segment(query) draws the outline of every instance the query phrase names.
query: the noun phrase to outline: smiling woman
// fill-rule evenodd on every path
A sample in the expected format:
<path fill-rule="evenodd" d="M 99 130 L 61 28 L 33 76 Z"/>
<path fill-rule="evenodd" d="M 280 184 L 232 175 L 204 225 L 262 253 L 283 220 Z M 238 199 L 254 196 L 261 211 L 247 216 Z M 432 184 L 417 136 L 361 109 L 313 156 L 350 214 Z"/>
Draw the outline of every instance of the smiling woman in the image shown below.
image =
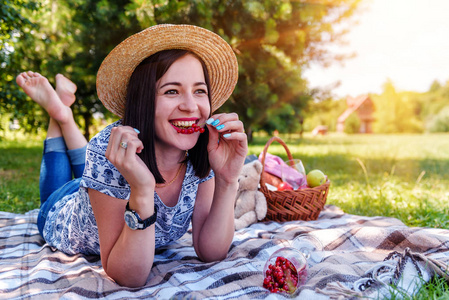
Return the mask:
<path fill-rule="evenodd" d="M 238 71 L 237 60 L 230 46 L 218 35 L 202 28 L 189 25 L 164 25 L 151 27 L 130 37 L 118 45 L 104 60 L 97 74 L 98 96 L 108 110 L 122 118 L 101 131 L 87 144 L 76 125 L 70 107 L 74 100 L 73 93 L 59 93 L 52 88 L 47 79 L 34 72 L 21 73 L 17 78 L 17 82 L 31 98 L 47 110 L 51 118 L 41 168 L 41 206 L 38 218 L 39 231 L 48 244 L 69 254 L 78 253 L 100 255 L 103 268 L 108 275 L 119 284 L 132 287 L 145 285 L 153 264 L 155 248 L 171 243 L 185 234 L 191 223 L 194 249 L 202 261 L 213 261 L 225 258 L 234 234 L 234 201 L 238 187 L 237 178 L 241 171 L 248 150 L 247 139 L 242 123 L 235 113 L 212 114 L 230 97 L 237 81 Z M 63 164 L 65 176 L 59 175 Z M 71 181 L 72 171 L 77 179 Z"/>

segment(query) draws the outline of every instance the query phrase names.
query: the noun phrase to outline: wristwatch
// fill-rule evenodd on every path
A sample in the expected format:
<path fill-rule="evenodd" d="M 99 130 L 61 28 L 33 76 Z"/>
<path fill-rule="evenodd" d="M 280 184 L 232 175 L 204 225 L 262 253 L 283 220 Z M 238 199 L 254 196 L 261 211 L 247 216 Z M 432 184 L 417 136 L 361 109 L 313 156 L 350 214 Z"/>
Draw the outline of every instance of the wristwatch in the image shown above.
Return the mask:
<path fill-rule="evenodd" d="M 125 222 L 130 229 L 135 230 L 141 230 L 145 229 L 150 226 L 156 222 L 157 214 L 157 208 L 155 204 L 154 208 L 154 212 L 152 216 L 144 220 L 142 220 L 136 211 L 130 209 L 129 206 L 129 201 L 128 201 L 125 212 L 124 217 Z"/>

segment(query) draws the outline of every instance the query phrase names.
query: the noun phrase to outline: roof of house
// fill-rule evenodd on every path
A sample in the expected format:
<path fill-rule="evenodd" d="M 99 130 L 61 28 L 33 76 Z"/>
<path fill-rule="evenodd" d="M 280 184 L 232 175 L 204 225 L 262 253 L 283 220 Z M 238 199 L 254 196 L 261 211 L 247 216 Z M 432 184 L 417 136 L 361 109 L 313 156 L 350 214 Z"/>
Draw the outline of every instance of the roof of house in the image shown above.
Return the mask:
<path fill-rule="evenodd" d="M 370 99 L 371 98 L 367 95 L 361 95 L 355 98 L 349 96 L 347 100 L 348 107 L 338 118 L 338 122 L 341 123 L 345 121 L 348 117 L 362 105 L 365 101 Z"/>

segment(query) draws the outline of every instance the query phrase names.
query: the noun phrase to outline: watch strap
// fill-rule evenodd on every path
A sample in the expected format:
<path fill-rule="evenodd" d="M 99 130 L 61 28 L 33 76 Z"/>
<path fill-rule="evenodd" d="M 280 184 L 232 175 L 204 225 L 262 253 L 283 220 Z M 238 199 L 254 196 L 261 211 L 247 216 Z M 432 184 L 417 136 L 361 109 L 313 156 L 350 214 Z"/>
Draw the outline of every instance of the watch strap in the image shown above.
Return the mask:
<path fill-rule="evenodd" d="M 136 217 L 138 221 L 138 225 L 137 229 L 141 230 L 145 229 L 155 223 L 157 219 L 157 207 L 158 206 L 154 205 L 154 211 L 153 215 L 143 221 L 136 211 L 130 209 L 129 204 L 129 200 L 126 206 L 126 210 L 132 212 Z"/>

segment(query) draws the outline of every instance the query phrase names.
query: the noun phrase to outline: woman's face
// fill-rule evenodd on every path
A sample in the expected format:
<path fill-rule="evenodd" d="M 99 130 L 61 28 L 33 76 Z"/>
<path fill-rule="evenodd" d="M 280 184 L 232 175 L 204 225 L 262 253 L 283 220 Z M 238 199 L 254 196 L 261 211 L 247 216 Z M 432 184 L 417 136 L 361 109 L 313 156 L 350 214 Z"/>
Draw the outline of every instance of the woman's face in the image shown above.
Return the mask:
<path fill-rule="evenodd" d="M 200 132 L 188 133 L 183 133 L 179 132 L 181 128 L 190 127 L 194 124 L 201 124 L 206 121 L 210 113 L 210 107 L 208 95 L 209 92 L 206 83 L 201 62 L 195 56 L 187 54 L 174 62 L 163 76 L 156 82 L 156 109 L 155 114 L 156 144 L 165 147 L 175 147 L 179 149 L 186 150 L 193 148 L 197 142 Z"/>

